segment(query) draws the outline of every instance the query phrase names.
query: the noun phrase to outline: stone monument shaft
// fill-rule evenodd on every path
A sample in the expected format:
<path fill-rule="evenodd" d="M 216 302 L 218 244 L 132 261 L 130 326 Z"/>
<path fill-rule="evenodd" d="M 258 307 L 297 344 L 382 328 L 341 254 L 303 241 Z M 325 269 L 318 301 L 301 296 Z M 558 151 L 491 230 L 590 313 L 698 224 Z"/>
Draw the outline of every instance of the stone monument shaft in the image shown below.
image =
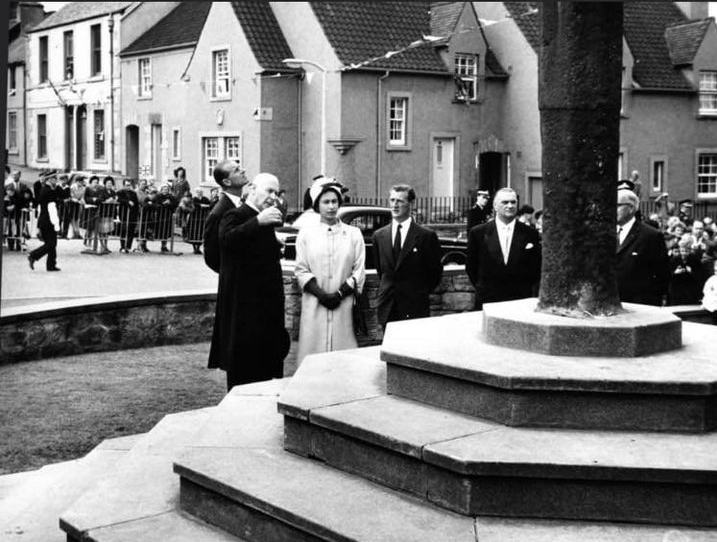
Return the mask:
<path fill-rule="evenodd" d="M 549 2 L 540 4 L 542 20 L 542 44 L 539 69 L 539 103 L 541 123 L 543 184 L 544 188 L 543 251 L 539 311 L 575 317 L 608 316 L 621 311 L 614 266 L 616 243 L 616 186 L 618 162 L 621 95 L 623 7 L 621 2 Z"/>

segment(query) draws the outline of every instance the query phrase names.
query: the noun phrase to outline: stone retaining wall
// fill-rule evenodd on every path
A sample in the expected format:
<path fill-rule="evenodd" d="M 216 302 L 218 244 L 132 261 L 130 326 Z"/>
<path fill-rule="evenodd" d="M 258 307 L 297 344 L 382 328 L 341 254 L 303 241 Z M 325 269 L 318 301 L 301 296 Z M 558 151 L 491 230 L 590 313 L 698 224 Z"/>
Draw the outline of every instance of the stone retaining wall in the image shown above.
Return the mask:
<path fill-rule="evenodd" d="M 81 299 L 5 310 L 0 320 L 0 364 L 86 353 L 165 345 L 201 342 L 211 340 L 216 298 L 216 291 L 193 291 L 180 294 L 164 293 L 141 295 L 108 296 L 95 300 Z M 431 309 L 433 316 L 471 310 L 473 306 L 473 290 L 462 266 L 451 266 L 446 268 L 441 284 L 431 296 Z M 298 340 L 301 297 L 292 269 L 284 268 L 284 287 L 286 295 L 286 325 L 293 340 Z M 383 337 L 375 315 L 377 284 L 376 272 L 368 271 L 367 288 L 369 307 L 366 312 L 369 329 L 368 337 L 359 337 L 360 346 L 379 344 Z"/>
<path fill-rule="evenodd" d="M 216 299 L 216 292 L 202 290 L 179 294 L 159 293 L 150 296 L 142 295 L 107 296 L 96 300 L 81 299 L 5 310 L 0 320 L 0 364 L 86 353 L 165 345 L 202 342 L 211 340 Z M 431 314 L 435 316 L 473 310 L 474 292 L 462 266 L 448 266 L 444 271 L 441 283 L 431 296 Z M 301 297 L 292 269 L 288 266 L 284 270 L 284 286 L 286 297 L 286 326 L 293 340 L 298 340 Z M 375 271 L 368 271 L 367 278 L 368 307 L 366 314 L 369 330 L 368 336 L 359 338 L 360 346 L 379 344 L 383 337 L 377 322 L 375 309 L 378 283 Z M 710 323 L 709 314 L 698 306 L 683 306 L 669 308 L 684 320 L 699 323 Z"/>

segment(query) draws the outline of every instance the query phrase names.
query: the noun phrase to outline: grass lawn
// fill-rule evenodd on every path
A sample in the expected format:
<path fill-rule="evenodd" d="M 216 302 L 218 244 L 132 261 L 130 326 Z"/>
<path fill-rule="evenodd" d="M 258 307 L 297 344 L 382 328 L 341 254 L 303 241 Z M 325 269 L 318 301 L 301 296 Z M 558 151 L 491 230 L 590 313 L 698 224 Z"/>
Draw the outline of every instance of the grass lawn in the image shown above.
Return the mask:
<path fill-rule="evenodd" d="M 165 414 L 217 405 L 226 393 L 226 380 L 224 371 L 206 369 L 209 343 L 168 346 L 65 357 L 0 366 L 0 474 L 35 469 L 47 464 L 81 457 L 105 439 L 149 431 Z"/>

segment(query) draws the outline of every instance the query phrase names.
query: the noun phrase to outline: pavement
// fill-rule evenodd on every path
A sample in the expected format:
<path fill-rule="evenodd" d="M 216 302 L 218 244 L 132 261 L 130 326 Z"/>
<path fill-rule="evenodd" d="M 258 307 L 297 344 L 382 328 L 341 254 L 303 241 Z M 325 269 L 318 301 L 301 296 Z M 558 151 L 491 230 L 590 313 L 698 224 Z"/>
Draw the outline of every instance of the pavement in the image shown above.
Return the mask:
<path fill-rule="evenodd" d="M 215 290 L 217 286 L 217 275 L 204 264 L 203 256 L 193 254 L 191 245 L 181 242 L 175 243 L 173 253 L 160 253 L 160 242 L 148 242 L 149 253 L 119 253 L 119 240 L 109 240 L 109 247 L 112 252 L 105 255 L 87 254 L 82 240 L 58 240 L 58 255 L 57 262 L 60 272 L 46 272 L 45 267 L 46 258 L 36 262 L 33 271 L 28 266 L 28 252 L 11 252 L 4 245 L 1 257 L 2 272 L 0 288 L 0 310 L 25 305 L 68 299 L 88 298 L 106 295 L 134 293 L 169 292 L 204 289 Z M 26 241 L 28 251 L 40 246 L 41 242 L 35 238 Z"/>

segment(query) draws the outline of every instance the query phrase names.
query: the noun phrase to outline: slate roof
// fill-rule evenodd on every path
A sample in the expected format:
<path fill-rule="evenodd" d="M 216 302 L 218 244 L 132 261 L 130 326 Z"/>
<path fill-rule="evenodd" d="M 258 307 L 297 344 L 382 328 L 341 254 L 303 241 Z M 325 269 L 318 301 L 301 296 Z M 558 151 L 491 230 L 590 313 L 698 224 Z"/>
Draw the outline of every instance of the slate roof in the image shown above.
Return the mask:
<path fill-rule="evenodd" d="M 430 21 L 430 32 L 432 36 L 436 36 L 447 37 L 452 33 L 456 26 L 464 7 L 464 2 L 435 2 L 430 5 L 431 14 Z"/>
<path fill-rule="evenodd" d="M 212 2 L 180 2 L 178 6 L 169 13 L 127 47 L 121 51 L 120 56 L 142 53 L 173 48 L 194 46 L 200 37 L 207 16 L 212 6 Z"/>
<path fill-rule="evenodd" d="M 633 67 L 633 80 L 642 88 L 665 90 L 689 90 L 693 88 L 685 77 L 673 67 L 664 33 L 668 27 L 676 23 L 684 23 L 686 18 L 673 2 L 631 2 L 623 2 L 624 12 L 624 35 L 636 62 Z M 534 2 L 504 2 L 505 6 L 534 51 L 539 55 L 541 43 L 540 16 L 537 12 L 530 13 L 539 5 Z"/>
<path fill-rule="evenodd" d="M 665 36 L 670 57 L 674 66 L 679 66 L 691 64 L 704 38 L 706 32 L 712 20 L 710 19 L 691 21 L 684 23 L 679 23 L 666 29 Z"/>
<path fill-rule="evenodd" d="M 290 71 L 300 71 L 295 68 L 290 68 L 281 61 L 286 58 L 290 58 L 294 56 L 283 34 L 272 10 L 268 2 L 260 2 L 244 1 L 242 2 L 232 2 L 232 6 L 254 55 L 257 61 L 264 70 L 285 72 Z"/>
<path fill-rule="evenodd" d="M 686 18 L 673 2 L 624 2 L 624 32 L 625 38 L 635 60 L 633 68 L 633 79 L 643 88 L 671 90 L 691 90 L 692 86 L 679 70 L 674 69 L 668 50 L 665 34 L 666 28 L 675 23 L 684 22 Z"/>
<path fill-rule="evenodd" d="M 21 35 L 8 45 L 8 64 L 24 63 L 27 52 L 27 43 L 28 39 L 25 35 Z"/>
<path fill-rule="evenodd" d="M 32 32 L 49 29 L 54 27 L 102 16 L 117 12 L 121 12 L 133 4 L 133 2 L 73 2 L 63 6 L 57 11 L 50 15 L 37 25 L 27 31 Z"/>
<path fill-rule="evenodd" d="M 539 55 L 541 43 L 540 42 L 541 33 L 540 24 L 540 15 L 537 10 L 538 2 L 504 2 L 504 5 L 520 30 L 534 51 Z"/>
<path fill-rule="evenodd" d="M 431 33 L 429 2 L 309 2 L 329 42 L 342 64 L 346 66 L 363 63 L 360 69 L 388 69 L 399 71 L 448 74 L 447 68 L 432 45 L 426 44 L 404 50 L 385 59 L 384 55 L 389 52 L 402 50 L 412 43 Z M 380 58 L 367 62 L 376 57 Z"/>

